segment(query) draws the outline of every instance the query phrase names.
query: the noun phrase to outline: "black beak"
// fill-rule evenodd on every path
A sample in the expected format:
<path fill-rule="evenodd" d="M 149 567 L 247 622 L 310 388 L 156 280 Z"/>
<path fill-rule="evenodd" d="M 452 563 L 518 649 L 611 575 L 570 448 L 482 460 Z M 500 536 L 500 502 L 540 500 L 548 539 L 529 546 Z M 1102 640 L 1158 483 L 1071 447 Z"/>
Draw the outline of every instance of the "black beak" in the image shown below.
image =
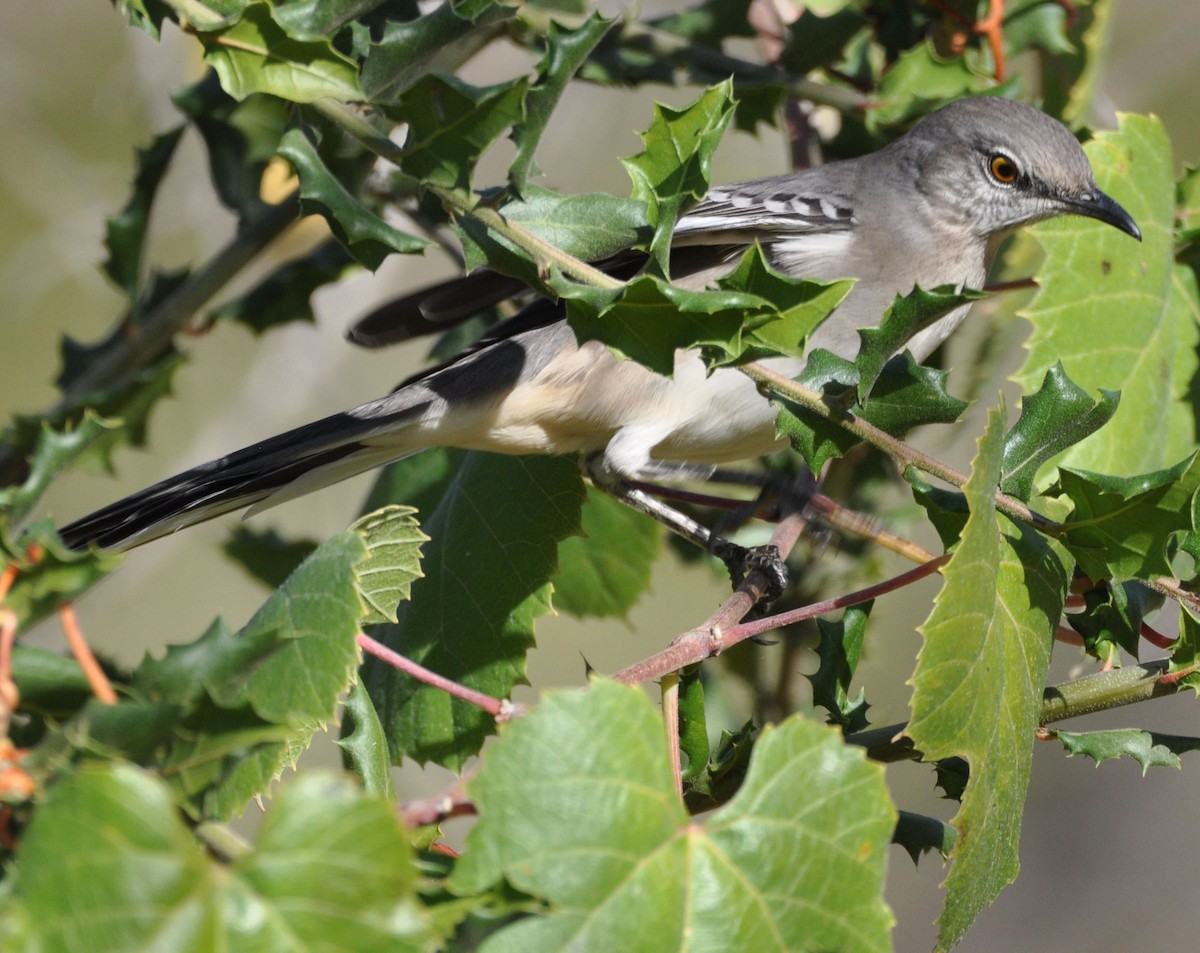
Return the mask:
<path fill-rule="evenodd" d="M 1140 241 L 1142 237 L 1139 227 L 1126 210 L 1110 197 L 1098 189 L 1094 188 L 1078 196 L 1064 199 L 1065 211 L 1075 214 L 1092 218 L 1112 226 Z"/>

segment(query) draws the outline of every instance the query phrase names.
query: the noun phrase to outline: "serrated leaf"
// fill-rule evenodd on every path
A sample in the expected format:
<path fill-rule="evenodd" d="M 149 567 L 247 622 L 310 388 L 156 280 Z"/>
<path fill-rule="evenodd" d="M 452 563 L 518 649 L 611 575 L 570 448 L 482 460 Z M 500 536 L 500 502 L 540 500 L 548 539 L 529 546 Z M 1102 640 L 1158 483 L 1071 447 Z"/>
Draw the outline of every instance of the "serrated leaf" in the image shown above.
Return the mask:
<path fill-rule="evenodd" d="M 1168 465 L 1195 448 L 1194 418 L 1187 390 L 1197 371 L 1197 316 L 1200 312 L 1194 272 L 1173 260 L 1174 170 L 1169 141 L 1158 119 L 1124 115 L 1118 132 L 1101 133 L 1085 147 L 1100 187 L 1113 196 L 1137 219 L 1145 240 L 1140 244 L 1114 229 L 1078 218 L 1061 218 L 1035 226 L 1034 233 L 1046 251 L 1038 277 L 1040 292 L 1023 314 L 1034 326 L 1025 365 L 1015 377 L 1025 391 L 1032 390 L 1053 364 L 1060 362 L 1071 379 L 1085 391 L 1120 390 L 1121 406 L 1109 424 L 1062 455 L 1063 465 L 1111 474 L 1126 475 Z"/>
<path fill-rule="evenodd" d="M 1192 507 L 1200 481 L 1200 459 L 1194 454 L 1170 468 L 1133 477 L 1110 477 L 1060 467 L 1059 479 L 1051 493 L 1068 498 L 1073 505 L 1062 538 L 1085 573 L 1095 580 L 1110 579 L 1117 581 L 1171 574 L 1168 548 L 1174 534 L 1194 529 Z"/>
<path fill-rule="evenodd" d="M 639 689 L 598 681 L 586 692 L 551 692 L 530 716 L 506 725 L 469 789 L 481 816 L 450 883 L 459 891 L 479 891 L 502 878 L 546 904 L 539 913 L 498 931 L 484 946 L 491 953 L 572 948 L 653 951 L 684 948 L 701 936 L 710 949 L 888 949 L 891 918 L 880 894 L 895 814 L 888 801 L 880 769 L 843 744 L 837 732 L 798 717 L 761 733 L 743 788 L 732 801 L 703 822 L 689 821 L 674 792 L 659 717 Z M 588 824 L 578 823 L 581 804 L 587 804 Z"/>
<path fill-rule="evenodd" d="M 1120 399 L 1119 392 L 1101 390 L 1099 401 L 1094 400 L 1068 377 L 1061 364 L 1056 362 L 1047 372 L 1037 393 L 1023 398 L 1021 416 L 1006 437 L 1002 465 L 1001 490 L 1026 502 L 1033 495 L 1036 474 L 1054 456 L 1087 437 L 1108 422 L 1116 412 Z"/>
<path fill-rule="evenodd" d="M 421 181 L 464 191 L 469 191 L 476 161 L 505 131 L 523 118 L 528 79 L 524 78 L 487 87 L 475 87 L 449 75 L 428 75 L 405 92 L 394 112 L 397 118 L 409 124 L 401 166 L 403 170 Z"/>
<path fill-rule="evenodd" d="M 680 288 L 655 275 L 646 274 L 629 281 L 606 308 L 598 310 L 577 299 L 567 303 L 567 318 L 580 341 L 600 340 L 656 372 L 670 377 L 674 370 L 676 349 L 698 346 L 708 349 L 723 358 L 732 358 L 740 354 L 746 313 L 762 313 L 767 304 L 763 299 L 745 293 L 719 290 L 690 291 Z"/>
<path fill-rule="evenodd" d="M 913 677 L 912 717 L 906 732 L 928 760 L 964 756 L 970 764 L 970 778 L 960 810 L 952 822 L 958 831 L 940 926 L 938 950 L 948 950 L 960 940 L 976 917 L 1017 874 L 1020 823 L 1030 774 L 1034 733 L 1038 723 L 1052 640 L 1065 598 L 1067 574 L 1056 553 L 1044 539 L 996 514 L 994 496 L 1000 473 L 1005 416 L 1002 410 L 992 411 L 964 492 L 971 510 L 959 547 L 943 571 L 945 582 L 929 619 L 921 628 L 924 642 Z"/>
<path fill-rule="evenodd" d="M 287 131 L 280 141 L 278 152 L 291 163 L 301 180 L 301 209 L 306 214 L 321 214 L 334 234 L 352 256 L 367 268 L 374 270 L 394 251 L 406 254 L 420 253 L 432 243 L 402 232 L 386 223 L 355 198 L 330 171 L 318 152 L 310 130 L 296 126 Z"/>
<path fill-rule="evenodd" d="M 860 372 L 860 395 L 869 395 L 885 365 L 894 357 L 913 336 L 949 313 L 984 297 L 982 293 L 966 289 L 959 291 L 947 286 L 927 291 L 917 286 L 907 295 L 897 296 L 884 314 L 879 327 L 859 329 L 858 333 L 862 342 L 855 362 Z"/>
<path fill-rule="evenodd" d="M 115 422 L 86 411 L 79 425 L 70 430 L 59 432 L 44 424 L 33 451 L 27 458 L 27 475 L 22 485 L 0 488 L 0 527 L 12 527 L 20 524 L 36 505 L 52 480 L 82 456 L 92 451 L 98 441 L 119 425 Z"/>
<path fill-rule="evenodd" d="M 515 14 L 516 8 L 499 3 L 490 4 L 482 15 L 475 17 L 464 5 L 446 2 L 438 5 L 425 15 L 401 21 L 388 20 L 377 42 L 372 42 L 363 64 L 361 82 L 367 96 L 374 103 L 394 102 L 413 82 L 434 71 L 453 72 L 468 58 L 502 32 L 506 20 Z"/>
<path fill-rule="evenodd" d="M 102 267 L 111 279 L 125 294 L 131 305 L 135 307 L 140 303 L 144 244 L 151 211 L 159 187 L 168 170 L 184 128 L 180 126 L 154 138 L 150 145 L 137 151 L 137 170 L 133 185 L 133 193 L 126 205 L 118 215 L 107 218 L 105 244 L 109 255 Z"/>
<path fill-rule="evenodd" d="M 368 610 L 362 620 L 364 624 L 396 621 L 396 606 L 409 599 L 411 583 L 423 575 L 420 569 L 420 546 L 430 538 L 422 532 L 414 515 L 417 511 L 411 506 L 392 505 L 372 512 L 359 519 L 349 528 L 361 536 L 367 548 L 368 558 L 357 566 L 357 589 Z"/>
<path fill-rule="evenodd" d="M 266 93 L 292 102 L 309 103 L 325 97 L 352 103 L 365 98 L 358 81 L 358 67 L 355 61 L 341 53 L 326 39 L 299 39 L 291 36 L 274 18 L 272 4 L 255 1 L 246 5 L 235 21 L 215 30 L 198 28 L 196 34 L 205 49 L 205 59 L 219 75 L 224 89 L 236 99 L 241 100 L 254 93 Z"/>
<path fill-rule="evenodd" d="M 66 548 L 59 539 L 52 521 L 46 519 L 30 524 L 17 539 L 13 539 L 11 529 L 0 519 L 0 561 L 17 568 L 17 576 L 3 599 L 3 606 L 15 614 L 21 627 L 25 628 L 82 594 L 120 564 L 123 558 L 120 553 L 96 551 L 82 553 Z"/>
<path fill-rule="evenodd" d="M 839 725 L 848 733 L 863 730 L 868 724 L 866 713 L 869 706 L 861 689 L 855 698 L 850 698 L 849 689 L 861 655 L 868 617 L 873 603 L 869 602 L 847 609 L 840 620 L 834 622 L 824 619 L 817 619 L 820 636 L 818 647 L 819 668 L 814 674 L 805 676 L 812 685 L 813 704 L 824 708 L 828 713 L 830 722 Z"/>
<path fill-rule="evenodd" d="M 422 454 L 393 466 L 382 480 L 403 482 L 415 470 L 432 476 L 421 492 L 392 491 L 385 496 L 414 503 L 422 513 L 422 528 L 432 539 L 422 547 L 424 577 L 414 582 L 411 601 L 399 605 L 398 623 L 374 627 L 373 637 L 440 674 L 498 698 L 506 698 L 524 678 L 525 654 L 532 645 L 534 619 L 550 610 L 550 585 L 560 540 L 578 532 L 583 489 L 577 466 L 569 459 L 450 452 L 421 463 Z M 363 668 L 363 678 L 387 731 L 395 761 L 406 756 L 456 767 L 476 752 L 493 727 L 491 717 L 370 658 Z M 440 476 L 427 470 L 438 462 L 453 461 Z"/>
<path fill-rule="evenodd" d="M 231 863 L 219 863 L 197 845 L 196 837 L 184 826 L 164 784 L 130 766 L 118 765 L 84 772 L 52 787 L 23 838 L 16 901 L 28 916 L 41 951 L 56 953 L 82 949 L 103 953 L 162 946 L 178 953 L 199 953 L 215 949 L 276 949 L 284 935 L 303 939 L 305 948 L 340 948 L 351 933 L 356 951 L 424 951 L 433 938 L 415 900 L 416 873 L 407 839 L 387 801 L 361 794 L 350 783 L 319 776 L 302 777 L 284 790 L 265 817 L 255 849 Z"/>
<path fill-rule="evenodd" d="M 956 841 L 956 832 L 952 825 L 943 822 L 935 818 L 901 810 L 893 838 L 894 843 L 904 848 L 916 866 L 924 853 L 935 851 L 945 858 L 950 856 Z"/>
<path fill-rule="evenodd" d="M 1200 738 L 1164 734 L 1140 729 L 1129 728 L 1083 732 L 1053 732 L 1070 756 L 1088 756 L 1098 763 L 1124 756 L 1133 758 L 1141 767 L 1143 776 L 1154 766 L 1181 768 L 1179 754 L 1200 749 Z"/>
<path fill-rule="evenodd" d="M 726 81 L 707 90 L 691 105 L 679 111 L 656 103 L 654 121 L 642 135 L 644 149 L 640 154 L 621 159 L 633 183 L 633 197 L 647 204 L 650 222 L 655 230 L 650 246 L 651 255 L 663 273 L 667 273 L 671 240 L 677 219 L 687 205 L 703 198 L 711 187 L 711 158 L 733 114 L 732 82 Z"/>
<path fill-rule="evenodd" d="M 986 73 L 972 69 L 967 56 L 940 57 L 931 42 L 927 40 L 902 52 L 880 79 L 877 105 L 866 113 L 868 128 L 875 131 L 922 116 L 953 100 L 994 89 L 994 79 Z"/>
<path fill-rule="evenodd" d="M 509 167 L 509 180 L 516 192 L 524 196 L 528 178 L 534 170 L 534 154 L 551 116 L 568 84 L 588 56 L 608 31 L 614 20 L 593 11 L 590 17 L 572 31 L 552 20 L 544 37 L 545 50 L 538 65 L 538 75 L 526 98 L 524 119 L 513 127 L 512 137 L 518 152 Z"/>
<path fill-rule="evenodd" d="M 1084 592 L 1084 611 L 1066 613 L 1065 620 L 1084 637 L 1085 650 L 1096 658 L 1116 662 L 1119 657 L 1117 648 L 1123 649 L 1136 658 L 1138 654 L 1143 622 L 1148 614 L 1162 607 L 1163 597 L 1135 580 L 1122 583 L 1102 583 Z"/>
<path fill-rule="evenodd" d="M 565 538 L 558 546 L 558 572 L 553 578 L 555 608 L 563 612 L 580 617 L 624 617 L 649 587 L 652 567 L 661 549 L 661 528 L 659 524 L 590 486 L 583 511 L 581 535 Z"/>
<path fill-rule="evenodd" d="M 394 801 L 396 794 L 392 777 L 392 766 L 388 742 L 378 715 L 362 682 L 358 681 L 349 690 L 343 704 L 340 736 L 335 742 L 342 751 L 343 766 L 355 776 L 365 791 Z"/>
<path fill-rule="evenodd" d="M 253 578 L 271 589 L 281 586 L 296 568 L 318 548 L 318 542 L 308 539 L 285 539 L 275 529 L 258 530 L 243 523 L 235 527 L 228 539 L 221 546 L 226 556 L 238 564 Z"/>

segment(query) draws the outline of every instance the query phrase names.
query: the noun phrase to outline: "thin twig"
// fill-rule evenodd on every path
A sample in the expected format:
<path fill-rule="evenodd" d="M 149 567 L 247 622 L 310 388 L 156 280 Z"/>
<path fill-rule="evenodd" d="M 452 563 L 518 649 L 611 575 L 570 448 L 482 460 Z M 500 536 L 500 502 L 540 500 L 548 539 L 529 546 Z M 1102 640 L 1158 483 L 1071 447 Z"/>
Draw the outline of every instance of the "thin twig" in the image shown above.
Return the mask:
<path fill-rule="evenodd" d="M 66 603 L 59 608 L 58 612 L 62 626 L 72 653 L 82 670 L 94 694 L 101 703 L 108 705 L 115 705 L 119 702 L 117 695 L 83 635 L 72 604 Z"/>
<path fill-rule="evenodd" d="M 525 707 L 504 699 L 498 699 L 460 684 L 438 674 L 411 660 L 367 635 L 360 633 L 357 637 L 358 644 L 366 652 L 402 672 L 432 687 L 440 689 L 452 696 L 477 707 L 501 722 L 525 714 Z"/>

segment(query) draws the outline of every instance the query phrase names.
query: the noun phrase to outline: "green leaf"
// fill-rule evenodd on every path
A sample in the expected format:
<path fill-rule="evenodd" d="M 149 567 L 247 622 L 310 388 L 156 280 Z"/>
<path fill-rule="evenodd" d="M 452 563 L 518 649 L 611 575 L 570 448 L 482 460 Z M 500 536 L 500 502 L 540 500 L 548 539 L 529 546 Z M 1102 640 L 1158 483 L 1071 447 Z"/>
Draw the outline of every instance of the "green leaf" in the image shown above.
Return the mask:
<path fill-rule="evenodd" d="M 529 176 L 534 170 L 534 152 L 567 85 L 591 52 L 607 33 L 614 20 L 593 11 L 590 17 L 574 30 L 567 29 L 552 20 L 544 38 L 545 50 L 538 66 L 538 77 L 527 94 L 524 119 L 513 128 L 512 138 L 517 147 L 517 153 L 509 169 L 509 180 L 517 194 L 524 194 Z"/>
<path fill-rule="evenodd" d="M 868 128 L 876 131 L 920 117 L 951 101 L 994 89 L 994 79 L 985 72 L 972 69 L 968 56 L 961 55 L 945 59 L 938 54 L 929 40 L 902 52 L 882 76 L 874 108 L 866 112 Z"/>
<path fill-rule="evenodd" d="M 6 519 L 0 517 L 0 562 L 17 567 L 18 573 L 3 601 L 4 606 L 15 614 L 21 627 L 25 628 L 82 594 L 116 567 L 124 559 L 120 553 L 99 551 L 79 552 L 66 548 L 59 539 L 51 520 L 40 520 L 28 526 L 19 538 L 14 540 Z"/>
<path fill-rule="evenodd" d="M 211 319 L 234 320 L 258 334 L 277 326 L 295 321 L 315 322 L 311 302 L 312 295 L 322 287 L 337 282 L 353 264 L 354 260 L 343 245 L 331 240 L 322 243 L 306 254 L 286 262 L 274 270 L 248 292 L 223 304 L 211 313 Z M 350 214 L 364 218 L 371 213 L 361 206 Z M 395 238 L 390 235 L 383 243 L 390 244 Z"/>
<path fill-rule="evenodd" d="M 1119 659 L 1118 648 L 1123 649 L 1134 657 L 1138 655 L 1144 617 L 1162 607 L 1163 596 L 1132 580 L 1123 583 L 1103 582 L 1084 592 L 1084 611 L 1066 613 L 1065 620 L 1083 636 L 1086 650 L 1094 657 L 1117 664 Z"/>
<path fill-rule="evenodd" d="M 928 760 L 964 756 L 970 765 L 970 778 L 960 810 L 952 822 L 958 831 L 940 926 L 938 950 L 950 950 L 965 933 L 979 912 L 1017 875 L 1020 825 L 1031 767 L 1033 745 L 1053 637 L 1065 598 L 1067 575 L 1057 554 L 1044 539 L 996 514 L 994 496 L 1000 473 L 1005 414 L 992 410 L 965 492 L 970 513 L 959 547 L 943 571 L 945 582 L 928 621 L 920 628 L 925 641 L 913 677 L 912 717 L 907 732 Z"/>
<path fill-rule="evenodd" d="M 1109 421 L 1116 412 L 1120 399 L 1119 392 L 1101 390 L 1100 401 L 1095 401 L 1069 378 L 1060 363 L 1056 362 L 1047 372 L 1037 393 L 1023 398 L 1021 416 L 1006 437 L 1002 465 L 1001 490 L 1027 502 L 1032 495 L 1037 472 L 1054 456 L 1089 436 Z"/>
<path fill-rule="evenodd" d="M 919 862 L 921 855 L 927 852 L 936 851 L 944 858 L 949 857 L 953 849 L 957 835 L 954 827 L 934 818 L 901 810 L 893 837 L 893 842 L 906 850 L 915 865 Z"/>
<path fill-rule="evenodd" d="M 357 63 L 338 51 L 328 39 L 300 39 L 290 36 L 274 18 L 272 5 L 264 1 L 247 4 L 236 21 L 212 31 L 196 24 L 196 34 L 205 49 L 205 59 L 219 75 L 224 89 L 236 99 L 241 100 L 254 93 L 267 93 L 292 102 L 309 103 L 325 97 L 348 102 L 359 101 L 366 98 L 359 86 Z"/>
<path fill-rule="evenodd" d="M 823 282 L 798 279 L 782 274 L 771 267 L 757 243 L 745 253 L 734 271 L 718 280 L 717 287 L 723 290 L 751 294 L 765 301 L 773 319 L 764 323 L 755 315 L 748 315 L 747 327 L 751 344 L 759 345 L 771 353 L 799 357 L 805 356 L 807 336 L 829 317 L 853 287 L 854 280 Z"/>
<path fill-rule="evenodd" d="M 640 154 L 622 160 L 633 183 L 633 197 L 647 204 L 650 222 L 655 230 L 650 246 L 651 253 L 663 274 L 667 274 L 671 238 L 678 218 L 687 205 L 704 198 L 711 186 L 711 157 L 733 114 L 732 84 L 728 80 L 705 91 L 693 104 L 679 111 L 656 103 L 654 121 L 642 135 L 644 149 Z"/>
<path fill-rule="evenodd" d="M 416 510 L 409 506 L 393 505 L 372 512 L 356 521 L 350 528 L 362 537 L 368 549 L 368 559 L 357 566 L 358 591 L 368 609 L 363 623 L 396 622 L 396 606 L 409 599 L 411 583 L 422 576 L 420 568 L 420 545 L 428 541 L 414 516 Z"/>
<path fill-rule="evenodd" d="M 136 307 L 141 301 L 142 269 L 146 232 L 157 191 L 167 172 L 184 128 L 180 126 L 154 138 L 150 145 L 137 151 L 137 172 L 134 179 L 132 195 L 120 214 L 106 219 L 105 245 L 108 251 L 108 257 L 102 267 L 111 279 L 125 294 L 131 305 Z"/>
<path fill-rule="evenodd" d="M 400 604 L 397 623 L 373 628 L 373 637 L 439 674 L 503 699 L 524 679 L 525 654 L 532 645 L 534 619 L 550 610 L 550 579 L 556 568 L 558 541 L 578 532 L 583 489 L 577 466 L 569 459 L 452 452 L 422 463 L 423 454 L 392 467 L 384 478 L 393 485 L 387 497 L 409 501 L 423 512 L 422 526 L 432 539 L 422 547 L 424 576 L 413 584 L 412 601 Z M 493 729 L 492 718 L 371 658 L 364 666 L 363 678 L 388 733 L 395 761 L 406 756 L 456 767 L 475 752 Z M 412 494 L 408 476 L 425 471 L 425 490 Z M 439 461 L 450 462 L 441 477 L 428 470 Z"/>
<path fill-rule="evenodd" d="M 1195 529 L 1192 508 L 1200 482 L 1200 461 L 1195 453 L 1170 468 L 1133 477 L 1111 477 L 1063 468 L 1050 494 L 1068 497 L 1074 507 L 1064 523 L 1066 531 L 1062 538 L 1083 571 L 1093 579 L 1125 580 L 1171 574 L 1169 548 L 1174 534 Z"/>
<path fill-rule="evenodd" d="M 650 231 L 645 215 L 645 207 L 639 202 L 598 193 L 563 195 L 535 186 L 525 186 L 522 199 L 505 204 L 500 210 L 505 219 L 522 227 L 565 253 L 586 261 L 599 261 L 648 238 Z M 471 258 L 469 249 L 466 263 L 469 270 L 485 262 Z"/>
<path fill-rule="evenodd" d="M 916 286 L 907 296 L 897 296 L 884 314 L 880 326 L 876 328 L 865 328 L 858 331 L 862 343 L 855 362 L 860 371 L 859 393 L 868 396 L 884 367 L 914 335 L 956 309 L 984 297 L 982 293 L 966 289 L 961 292 L 947 286 L 927 291 Z"/>
<path fill-rule="evenodd" d="M 425 15 L 404 21 L 388 20 L 378 42 L 372 42 L 363 65 L 361 81 L 368 99 L 374 103 L 393 103 L 408 87 L 422 77 L 435 71 L 453 72 L 464 62 L 503 31 L 507 20 L 515 14 L 515 8 L 501 3 L 490 4 L 482 15 L 474 16 L 460 4 L 446 2 L 437 6 Z"/>
<path fill-rule="evenodd" d="M 639 689 L 598 680 L 587 692 L 553 692 L 527 717 L 506 725 L 498 742 L 487 751 L 469 792 L 481 815 L 450 883 L 458 891 L 477 892 L 502 879 L 545 903 L 538 913 L 500 930 L 484 947 L 491 953 L 573 948 L 657 951 L 687 947 L 702 936 L 706 948 L 729 950 L 789 949 L 882 951 L 889 948 L 890 915 L 881 897 L 887 845 L 895 822 L 879 766 L 868 764 L 860 751 L 844 746 L 837 732 L 799 717 L 761 733 L 747 778 L 735 799 L 701 823 L 688 818 L 674 792 L 659 717 Z M 588 824 L 579 823 L 580 804 L 588 804 Z M 754 916 L 730 915 L 750 909 Z"/>
<path fill-rule="evenodd" d="M 161 660 L 146 659 L 135 673 L 130 687 L 138 696 L 169 699 L 179 710 L 173 738 L 161 756 L 162 767 L 202 816 L 224 818 L 241 808 L 249 797 L 264 790 L 283 767 L 292 764 L 315 730 L 334 716 L 338 698 L 352 682 L 359 656 L 356 640 L 365 609 L 357 591 L 369 551 L 360 534 L 348 530 L 331 538 L 313 553 L 263 605 L 242 630 L 234 634 L 219 620 L 195 643 L 171 647 Z"/>
<path fill-rule="evenodd" d="M 355 775 L 365 791 L 392 800 L 396 797 L 392 776 L 392 766 L 389 747 L 382 723 L 362 682 L 358 681 L 353 685 L 345 698 L 342 713 L 341 736 L 335 741 L 342 753 L 344 767 Z"/>
<path fill-rule="evenodd" d="M 226 556 L 238 564 L 253 578 L 272 590 L 282 585 L 295 569 L 318 548 L 318 542 L 308 539 L 287 540 L 274 529 L 259 530 L 252 528 L 243 523 L 236 526 L 230 536 L 221 546 Z"/>
<path fill-rule="evenodd" d="M 475 87 L 447 75 L 428 75 L 407 90 L 394 111 L 394 118 L 409 124 L 400 168 L 422 182 L 468 192 L 477 160 L 507 129 L 523 119 L 528 79 L 523 78 L 487 87 Z"/>
<path fill-rule="evenodd" d="M 830 722 L 842 726 L 847 733 L 863 730 L 869 724 L 865 713 L 869 707 L 862 689 L 852 700 L 848 692 L 861 655 L 868 618 L 873 602 L 868 602 L 847 609 L 839 622 L 817 619 L 820 636 L 818 647 L 819 667 L 815 673 L 805 676 L 812 684 L 813 704 L 824 708 L 828 713 Z"/>
<path fill-rule="evenodd" d="M 280 142 L 278 153 L 291 163 L 301 180 L 301 209 L 306 214 L 321 214 L 334 234 L 352 256 L 367 268 L 374 270 L 394 251 L 406 254 L 421 252 L 431 244 L 426 240 L 401 232 L 385 222 L 357 200 L 330 171 L 317 150 L 312 131 L 303 127 L 294 126 L 285 133 Z"/>
<path fill-rule="evenodd" d="M 1072 124 L 1086 121 L 1093 111 L 1105 66 L 1111 34 L 1113 0 L 1093 0 L 1089 3 L 1076 6 L 1073 24 L 1067 32 L 1067 39 L 1073 48 L 1073 56 L 1063 52 L 1048 60 L 1042 72 L 1045 111 Z M 1044 3 L 1042 7 L 1054 6 Z"/>
<path fill-rule="evenodd" d="M 628 282 L 608 307 L 598 310 L 578 300 L 568 301 L 567 318 L 580 341 L 599 340 L 660 374 L 671 376 L 675 367 L 676 349 L 700 346 L 726 358 L 736 357 L 741 352 L 744 323 L 748 313 L 762 312 L 766 302 L 758 297 L 738 292 L 715 290 L 690 291 L 680 288 L 655 275 L 645 274 Z"/>
<path fill-rule="evenodd" d="M 97 443 L 118 426 L 116 422 L 104 419 L 86 411 L 79 425 L 73 429 L 61 432 L 43 424 L 35 448 L 26 463 L 27 475 L 22 485 L 0 488 L 0 527 L 11 527 L 20 524 L 33 509 L 54 479 L 81 457 L 93 451 Z"/>
<path fill-rule="evenodd" d="M 51 953 L 83 949 L 101 953 L 158 947 L 180 952 L 278 949 L 285 938 L 303 938 L 303 949 L 340 949 L 351 934 L 357 951 L 425 951 L 434 940 L 419 911 L 415 895 L 417 875 L 406 836 L 387 801 L 362 794 L 347 782 L 316 776 L 301 778 L 285 789 L 265 817 L 255 849 L 229 864 L 212 860 L 181 821 L 165 784 L 128 765 L 86 771 L 51 788 L 24 836 L 14 899 L 28 918 L 40 950 Z"/>
<path fill-rule="evenodd" d="M 558 573 L 553 577 L 555 607 L 561 611 L 580 617 L 624 617 L 649 587 L 653 564 L 659 554 L 662 534 L 659 524 L 598 490 L 588 487 L 587 504 L 582 508 L 582 529 L 580 535 L 565 538 L 558 546 Z"/>
<path fill-rule="evenodd" d="M 1174 263 L 1174 164 L 1166 135 L 1158 119 L 1123 115 L 1117 132 L 1099 134 L 1086 148 L 1100 187 L 1120 201 L 1139 223 L 1145 239 L 1140 244 L 1112 228 L 1079 218 L 1061 218 L 1035 226 L 1034 233 L 1046 251 L 1038 277 L 1040 292 L 1023 314 L 1033 325 L 1026 364 L 1015 377 L 1025 391 L 1031 391 L 1057 362 L 1084 391 L 1121 390 L 1121 406 L 1109 424 L 1065 453 L 1060 464 L 1109 474 L 1126 475 L 1169 465 L 1191 451 L 1195 443 L 1194 418 L 1187 390 L 1197 371 L 1197 294 L 1194 272 Z"/>
<path fill-rule="evenodd" d="M 1086 756 L 1092 758 L 1096 763 L 1125 756 L 1133 758 L 1141 766 L 1143 777 L 1152 766 L 1181 768 L 1179 754 L 1200 749 L 1200 738 L 1164 734 L 1140 729 L 1129 728 L 1083 732 L 1053 732 L 1070 756 Z"/>

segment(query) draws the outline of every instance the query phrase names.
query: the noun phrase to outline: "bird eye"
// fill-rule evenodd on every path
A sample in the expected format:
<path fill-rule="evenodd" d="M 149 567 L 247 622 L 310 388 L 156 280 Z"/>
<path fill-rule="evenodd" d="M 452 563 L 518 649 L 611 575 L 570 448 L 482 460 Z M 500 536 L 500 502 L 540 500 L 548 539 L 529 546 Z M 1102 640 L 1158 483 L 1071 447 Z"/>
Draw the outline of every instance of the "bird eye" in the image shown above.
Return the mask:
<path fill-rule="evenodd" d="M 1012 185 L 1018 178 L 1020 173 L 1017 164 L 1007 156 L 1002 154 L 994 154 L 989 158 L 988 168 L 993 178 L 999 183 L 1005 185 Z"/>

